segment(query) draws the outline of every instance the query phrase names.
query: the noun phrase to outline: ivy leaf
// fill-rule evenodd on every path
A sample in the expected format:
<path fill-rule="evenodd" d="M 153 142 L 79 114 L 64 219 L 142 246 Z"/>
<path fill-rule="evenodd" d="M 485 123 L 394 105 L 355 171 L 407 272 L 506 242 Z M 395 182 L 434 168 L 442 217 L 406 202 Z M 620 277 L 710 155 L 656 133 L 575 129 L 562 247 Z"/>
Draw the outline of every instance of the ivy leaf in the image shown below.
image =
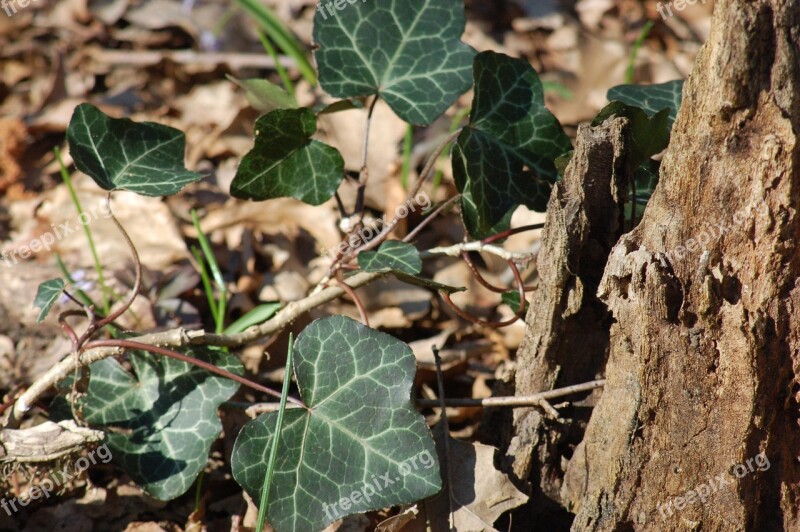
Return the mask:
<path fill-rule="evenodd" d="M 597 126 L 613 115 L 628 118 L 630 126 L 632 146 L 630 157 L 632 168 L 637 168 L 655 155 L 666 149 L 669 143 L 670 135 L 669 110 L 664 108 L 649 118 L 647 113 L 642 109 L 615 100 L 602 109 L 592 122 L 592 126 Z"/>
<path fill-rule="evenodd" d="M 82 401 L 84 417 L 89 424 L 106 430 L 107 443 L 115 461 L 141 486 L 151 495 L 161 500 L 171 500 L 185 493 L 205 466 L 211 444 L 220 434 L 222 427 L 217 415 L 217 407 L 234 395 L 239 384 L 184 362 L 143 352 L 131 352 L 130 360 L 134 375 L 125 370 L 119 362 L 111 358 L 92 364 L 88 392 Z M 241 364 L 236 358 L 224 352 L 192 347 L 186 354 L 213 364 L 234 373 L 242 374 Z"/>
<path fill-rule="evenodd" d="M 267 113 L 276 109 L 293 109 L 298 107 L 293 96 L 288 93 L 282 88 L 266 80 L 260 79 L 248 79 L 240 80 L 232 76 L 228 75 L 226 77 L 245 91 L 247 99 L 253 108 L 263 113 Z"/>
<path fill-rule="evenodd" d="M 319 205 L 331 198 L 337 189 L 344 175 L 344 160 L 337 149 L 310 138 L 317 130 L 317 120 L 311 108 L 275 110 L 257 119 L 255 126 L 255 146 L 242 160 L 231 186 L 231 194 L 237 198 L 261 201 L 281 197 L 293 197 L 312 205 Z"/>
<path fill-rule="evenodd" d="M 64 281 L 60 278 L 56 278 L 41 283 L 38 287 L 34 302 L 34 307 L 41 309 L 36 319 L 37 323 L 43 321 L 49 313 L 53 305 L 63 292 L 65 285 Z"/>
<path fill-rule="evenodd" d="M 613 87 L 607 92 L 608 101 L 619 101 L 642 109 L 651 117 L 663 109 L 669 109 L 668 124 L 670 130 L 675 120 L 682 101 L 682 89 L 684 84 L 684 80 L 675 80 L 661 84 L 645 85 L 621 85 Z"/>
<path fill-rule="evenodd" d="M 507 305 L 514 313 L 518 313 L 520 309 L 521 305 L 521 301 L 520 296 L 518 290 L 510 290 L 502 293 L 501 297 L 503 304 Z"/>
<path fill-rule="evenodd" d="M 635 197 L 636 219 L 641 220 L 644 210 L 652 195 L 659 180 L 660 162 L 651 159 L 637 168 L 634 173 L 634 177 L 636 185 Z M 626 211 L 626 219 L 631 219 L 631 210 L 632 204 L 626 203 L 625 207 Z"/>
<path fill-rule="evenodd" d="M 417 501 L 440 491 L 441 480 L 431 433 L 420 414 L 413 408 L 410 398 L 416 363 L 412 350 L 405 343 L 343 316 L 334 316 L 313 322 L 298 337 L 295 347 L 294 372 L 306 408 L 286 410 L 279 445 L 281 452 L 275 465 L 270 494 L 268 519 L 277 532 L 317 530 L 346 515 Z M 257 501 L 260 497 L 277 413 L 267 413 L 246 424 L 237 438 L 231 460 L 234 479 Z"/>
<path fill-rule="evenodd" d="M 187 170 L 184 166 L 185 136 L 181 131 L 164 125 L 150 122 L 137 123 L 129 119 L 118 119 L 110 118 L 94 106 L 85 103 L 76 107 L 67 130 L 67 137 L 71 155 L 78 169 L 88 175 L 105 191 L 126 190 L 147 196 L 166 196 L 175 194 L 188 184 L 200 180 L 203 175 Z"/>
<path fill-rule="evenodd" d="M 459 136 L 452 151 L 454 175 L 458 189 L 462 194 L 463 217 L 468 231 L 475 236 L 484 236 L 516 206 L 523 204 L 532 209 L 543 211 L 549 198 L 551 186 L 558 176 L 554 163 L 555 158 L 571 149 L 571 143 L 557 120 L 545 106 L 542 85 L 535 71 L 527 62 L 490 51 L 478 54 L 474 62 L 475 96 L 470 121 Z"/>
<path fill-rule="evenodd" d="M 358 256 L 358 263 L 361 270 L 372 272 L 388 270 L 404 273 L 410 275 L 415 275 L 420 273 L 422 268 L 422 262 L 418 251 L 413 245 L 395 240 L 385 241 L 379 248 L 378 251 L 373 251 L 361 252 Z"/>
<path fill-rule="evenodd" d="M 404 121 L 419 125 L 428 125 L 441 115 L 470 87 L 470 65 L 476 51 L 460 40 L 466 26 L 463 0 L 351 0 L 347 1 L 321 2 L 314 19 L 313 39 L 319 46 L 316 55 L 321 86 L 331 95 L 345 98 L 378 94 Z"/>

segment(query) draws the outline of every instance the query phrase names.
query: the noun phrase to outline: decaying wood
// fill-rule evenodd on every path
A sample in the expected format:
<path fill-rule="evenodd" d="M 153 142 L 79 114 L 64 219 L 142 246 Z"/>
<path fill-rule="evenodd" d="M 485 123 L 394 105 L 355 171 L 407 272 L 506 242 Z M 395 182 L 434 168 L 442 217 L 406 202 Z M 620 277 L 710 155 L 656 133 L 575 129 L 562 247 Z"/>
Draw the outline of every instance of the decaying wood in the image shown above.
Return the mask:
<path fill-rule="evenodd" d="M 539 283 L 533 294 L 527 320 L 527 331 L 518 355 L 518 369 L 516 375 L 516 394 L 520 396 L 592 380 L 601 373 L 606 361 L 610 318 L 605 305 L 599 302 L 595 295 L 607 258 L 622 229 L 620 206 L 628 177 L 625 150 L 628 120 L 615 117 L 596 127 L 584 125 L 579 128 L 575 153 L 566 171 L 564 180 L 555 186 L 550 198 L 538 261 Z M 515 410 L 514 435 L 507 454 L 513 474 L 519 479 L 533 482 L 534 506 L 541 489 L 548 498 L 558 501 L 562 460 L 561 451 L 563 431 L 554 429 L 541 409 L 527 408 Z"/>
<path fill-rule="evenodd" d="M 683 103 L 661 171 L 661 179 L 639 227 L 621 239 L 610 258 L 598 293 L 613 313 L 606 388 L 587 428 L 585 439 L 570 463 L 563 494 L 576 514 L 573 530 L 800 530 L 800 404 L 800 142 L 800 4 L 795 0 L 717 0 L 711 33 L 684 88 Z"/>
<path fill-rule="evenodd" d="M 0 463 L 12 462 L 25 463 L 50 462 L 80 452 L 88 445 L 101 442 L 104 436 L 103 432 L 78 426 L 74 421 L 64 421 L 57 423 L 47 421 L 31 428 L 18 430 L 10 429 L 0 430 Z"/>

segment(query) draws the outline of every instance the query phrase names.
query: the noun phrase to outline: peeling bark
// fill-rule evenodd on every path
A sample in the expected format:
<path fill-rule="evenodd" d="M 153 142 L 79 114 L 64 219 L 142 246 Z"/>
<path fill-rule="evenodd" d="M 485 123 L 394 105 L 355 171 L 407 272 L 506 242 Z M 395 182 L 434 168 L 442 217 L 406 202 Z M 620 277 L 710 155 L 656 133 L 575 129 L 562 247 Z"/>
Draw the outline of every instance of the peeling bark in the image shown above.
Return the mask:
<path fill-rule="evenodd" d="M 539 282 L 532 299 L 527 319 L 528 328 L 518 354 L 518 370 L 516 374 L 516 394 L 523 395 L 589 381 L 603 371 L 607 355 L 610 316 L 605 306 L 595 295 L 608 256 L 622 229 L 622 198 L 629 175 L 625 154 L 628 120 L 615 117 L 596 127 L 586 125 L 579 127 L 575 153 L 566 171 L 564 180 L 555 186 L 550 199 L 538 262 Z M 507 455 L 509 467 L 517 478 L 534 484 L 533 505 L 541 510 L 550 500 L 558 502 L 562 468 L 562 446 L 578 443 L 582 434 L 580 420 L 570 438 L 561 425 L 547 419 L 540 410 L 527 408 L 515 410 L 514 433 Z"/>
<path fill-rule="evenodd" d="M 798 425 L 800 390 L 800 213 L 800 4 L 795 0 L 717 0 L 711 33 L 684 88 L 683 103 L 662 168 L 661 179 L 638 229 L 623 237 L 611 253 L 598 294 L 613 314 L 606 389 L 590 420 L 584 441 L 570 462 L 563 495 L 576 515 L 573 530 L 800 530 L 800 431 Z"/>

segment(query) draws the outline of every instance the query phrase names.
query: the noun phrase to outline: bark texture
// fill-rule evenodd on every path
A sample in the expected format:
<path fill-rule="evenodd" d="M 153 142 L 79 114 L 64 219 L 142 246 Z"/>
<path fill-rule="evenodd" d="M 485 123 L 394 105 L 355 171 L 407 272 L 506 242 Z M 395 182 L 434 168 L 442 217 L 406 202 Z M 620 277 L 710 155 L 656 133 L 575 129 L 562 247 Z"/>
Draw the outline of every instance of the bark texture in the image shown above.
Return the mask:
<path fill-rule="evenodd" d="M 570 462 L 563 495 L 576 515 L 572 530 L 800 530 L 800 431 L 798 426 L 800 390 L 800 212 L 800 4 L 795 0 L 716 0 L 712 31 L 684 88 L 683 102 L 663 164 L 660 181 L 639 227 L 623 237 L 613 250 L 598 292 L 613 314 L 606 388 L 587 428 L 585 439 Z"/>
<path fill-rule="evenodd" d="M 550 198 L 538 261 L 539 278 L 526 320 L 528 325 L 519 353 L 516 377 L 516 394 L 525 395 L 592 380 L 603 371 L 606 362 L 611 314 L 595 295 L 610 252 L 622 230 L 622 198 L 629 175 L 625 146 L 629 127 L 627 119 L 615 117 L 596 127 L 582 125 L 578 132 L 575 152 L 562 181 L 555 186 Z M 583 425 L 572 415 L 572 429 L 564 430 L 564 424 L 548 419 L 540 409 L 515 409 L 514 432 L 507 455 L 509 467 L 517 478 L 533 482 L 533 505 L 540 512 L 551 500 L 560 503 L 563 448 L 580 441 Z"/>

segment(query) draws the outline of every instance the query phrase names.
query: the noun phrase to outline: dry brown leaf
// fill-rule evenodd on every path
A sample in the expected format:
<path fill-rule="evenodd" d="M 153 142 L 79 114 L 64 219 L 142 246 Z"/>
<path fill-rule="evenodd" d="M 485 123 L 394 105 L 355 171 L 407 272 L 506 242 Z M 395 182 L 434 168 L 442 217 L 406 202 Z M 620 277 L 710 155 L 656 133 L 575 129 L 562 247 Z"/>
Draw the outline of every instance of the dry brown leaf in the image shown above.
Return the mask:
<path fill-rule="evenodd" d="M 162 270 L 188 256 L 188 251 L 173 216 L 161 199 L 141 196 L 126 192 L 116 192 L 111 206 L 116 217 L 127 231 L 139 254 L 142 264 L 152 270 Z M 62 185 L 43 194 L 40 207 L 36 211 L 37 228 L 17 235 L 14 242 L 18 245 L 28 245 L 34 237 L 41 239 L 44 232 L 55 234 L 54 228 L 66 222 L 73 231 L 57 240 L 52 249 L 59 251 L 71 267 L 90 267 L 93 262 L 78 216 L 66 186 Z M 123 269 L 131 263 L 130 252 L 122 236 L 112 222 L 103 215 L 106 193 L 84 174 L 78 174 L 72 179 L 84 211 L 90 215 L 90 228 L 105 269 Z M 41 260 L 50 256 L 45 249 L 36 255 Z M 14 222 L 12 214 L 12 223 L 24 223 L 21 219 Z"/>
<path fill-rule="evenodd" d="M 367 204 L 383 212 L 387 208 L 385 182 L 396 168 L 400 146 L 404 137 L 407 127 L 406 123 L 399 119 L 383 101 L 379 101 L 374 111 L 370 133 L 370 142 L 368 154 L 368 164 L 370 173 L 366 196 Z M 323 133 L 320 138 L 339 149 L 345 161 L 347 170 L 358 172 L 362 165 L 364 133 L 366 123 L 367 109 L 355 109 L 342 112 L 324 115 L 319 120 Z M 352 206 L 354 201 L 355 188 L 343 187 L 342 194 L 345 205 Z"/>
<path fill-rule="evenodd" d="M 436 496 L 419 504 L 421 510 L 418 518 L 410 526 L 402 529 L 409 532 L 425 530 L 429 526 L 434 530 L 448 530 L 452 510 L 455 529 L 461 532 L 471 532 L 494 531 L 493 523 L 505 512 L 526 503 L 529 498 L 514 486 L 507 475 L 494 468 L 494 453 L 498 450 L 493 447 L 479 443 L 470 443 L 454 439 L 449 436 L 449 456 L 445 456 L 444 431 L 442 423 L 438 423 L 433 430 L 436 441 L 443 481 L 442 491 Z M 453 489 L 448 488 L 446 477 L 448 467 Z M 452 492 L 452 504 L 448 498 Z"/>

